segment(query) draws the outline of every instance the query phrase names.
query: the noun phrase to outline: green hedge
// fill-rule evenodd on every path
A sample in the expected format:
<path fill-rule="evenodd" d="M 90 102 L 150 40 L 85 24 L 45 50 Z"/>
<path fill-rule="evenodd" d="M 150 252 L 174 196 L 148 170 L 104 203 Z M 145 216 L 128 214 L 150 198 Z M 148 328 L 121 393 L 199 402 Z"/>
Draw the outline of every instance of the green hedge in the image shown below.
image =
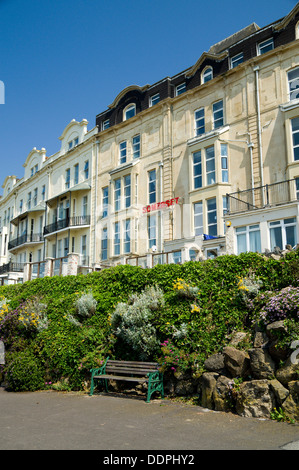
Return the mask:
<path fill-rule="evenodd" d="M 8 380 L 12 389 L 22 389 L 20 370 L 27 361 L 35 372 L 32 387 L 41 387 L 40 372 L 42 368 L 44 384 L 63 382 L 71 389 L 81 389 L 89 375 L 89 369 L 98 364 L 108 355 L 121 359 L 125 357 L 135 359 L 134 352 L 118 340 L 112 330 L 109 320 L 119 302 L 127 302 L 131 293 L 140 293 L 148 286 L 159 286 L 164 292 L 165 304 L 155 314 L 153 322 L 159 339 L 162 343 L 170 338 L 173 332 L 185 325 L 188 332 L 185 336 L 172 339 L 176 348 L 192 359 L 200 369 L 207 356 L 222 349 L 234 331 L 240 330 L 252 332 L 252 312 L 249 304 L 245 303 L 238 288 L 238 280 L 253 272 L 263 283 L 262 291 L 277 291 L 289 285 L 298 286 L 299 274 L 299 252 L 295 251 L 279 261 L 253 253 L 239 255 L 223 256 L 203 262 L 188 262 L 181 265 L 159 265 L 151 269 L 128 266 L 119 266 L 84 275 L 37 279 L 23 284 L 0 287 L 0 295 L 8 300 L 9 314 L 0 316 L 0 339 L 4 340 L 8 352 L 7 357 L 8 363 L 3 370 L 4 378 Z M 35 328 L 25 328 L 18 320 L 29 300 L 35 298 L 47 305 L 46 312 L 49 327 L 40 331 Z M 76 301 L 81 294 L 91 291 L 97 303 L 95 314 L 82 320 L 76 312 Z M 185 296 L 181 296 L 174 286 L 179 278 L 199 289 L 198 293 L 193 300 Z M 12 363 L 18 364 L 18 380 L 11 377 Z M 164 355 L 162 350 L 151 359 L 158 359 Z M 23 387 L 30 389 L 31 384 L 24 380 Z M 197 308 L 192 307 L 193 302 Z"/>

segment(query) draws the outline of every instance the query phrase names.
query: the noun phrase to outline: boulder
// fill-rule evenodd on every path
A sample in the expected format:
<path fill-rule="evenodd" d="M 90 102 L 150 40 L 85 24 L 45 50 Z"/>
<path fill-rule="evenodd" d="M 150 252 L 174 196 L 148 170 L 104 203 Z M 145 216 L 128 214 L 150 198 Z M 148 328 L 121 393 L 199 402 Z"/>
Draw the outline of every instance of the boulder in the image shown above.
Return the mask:
<path fill-rule="evenodd" d="M 270 381 L 269 380 L 269 384 L 272 391 L 273 391 L 277 406 L 281 406 L 282 404 L 288 396 L 289 394 L 289 390 L 284 387 L 278 380 L 274 379 Z"/>
<path fill-rule="evenodd" d="M 299 380 L 295 381 L 293 381 L 289 383 L 289 388 L 290 392 L 288 396 L 282 405 L 282 409 L 287 417 L 296 421 L 299 421 Z"/>
<path fill-rule="evenodd" d="M 288 386 L 288 383 L 292 381 L 297 380 L 299 376 L 299 363 L 295 364 L 291 362 L 291 358 L 288 358 L 284 365 L 280 368 L 277 370 L 275 375 L 278 381 L 279 380 L 284 386 Z"/>
<path fill-rule="evenodd" d="M 249 350 L 250 360 L 250 365 L 253 377 L 257 379 L 271 379 L 275 377 L 275 371 L 276 367 L 275 362 L 271 357 L 267 350 L 262 348 L 255 348 Z"/>
<path fill-rule="evenodd" d="M 272 341 L 277 340 L 278 336 L 281 334 L 287 333 L 287 328 L 284 324 L 284 320 L 280 320 L 267 325 L 266 328 L 266 333 L 267 335 Z"/>
<path fill-rule="evenodd" d="M 229 372 L 232 377 L 245 377 L 249 372 L 249 364 L 250 366 L 249 356 L 243 351 L 241 351 L 233 347 L 228 346 L 223 349 L 224 361 L 225 366 Z"/>
<path fill-rule="evenodd" d="M 225 373 L 224 356 L 223 354 L 219 353 L 217 353 L 207 358 L 204 363 L 204 366 L 208 371 L 220 373 Z"/>
<path fill-rule="evenodd" d="M 200 379 L 201 397 L 201 405 L 206 408 L 210 409 L 214 409 L 214 391 L 216 387 L 217 377 L 218 379 L 219 374 L 212 372 L 207 372 L 202 375 Z"/>
<path fill-rule="evenodd" d="M 230 406 L 228 399 L 228 395 L 229 385 L 231 383 L 231 379 L 228 378 L 222 375 L 220 375 L 217 379 L 213 394 L 215 409 L 217 411 L 229 411 L 231 407 Z"/>
<path fill-rule="evenodd" d="M 274 399 L 273 395 L 271 391 L 267 380 L 251 380 L 253 381 L 243 382 L 240 386 L 236 404 L 236 412 L 241 416 L 245 417 L 266 418 L 270 418 L 274 403 Z"/>

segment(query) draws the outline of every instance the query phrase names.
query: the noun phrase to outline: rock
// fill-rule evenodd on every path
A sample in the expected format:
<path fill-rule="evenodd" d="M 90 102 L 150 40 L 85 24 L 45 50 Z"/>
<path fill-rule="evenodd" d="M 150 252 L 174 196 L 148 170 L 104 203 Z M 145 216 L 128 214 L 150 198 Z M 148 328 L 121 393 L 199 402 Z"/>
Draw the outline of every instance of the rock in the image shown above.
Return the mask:
<path fill-rule="evenodd" d="M 204 363 L 204 367 L 209 371 L 220 373 L 225 373 L 224 356 L 223 354 L 219 353 L 213 355 L 206 359 Z"/>
<path fill-rule="evenodd" d="M 228 387 L 232 380 L 222 375 L 220 375 L 217 379 L 213 394 L 215 409 L 217 411 L 228 411 L 230 410 L 230 406 L 228 400 Z"/>
<path fill-rule="evenodd" d="M 292 363 L 290 358 L 288 358 L 284 365 L 279 369 L 277 370 L 275 375 L 278 381 L 279 380 L 284 386 L 288 386 L 288 383 L 292 381 L 297 380 L 299 376 L 299 362 L 298 364 L 294 364 Z"/>
<path fill-rule="evenodd" d="M 230 346 L 234 347 L 238 345 L 240 343 L 246 338 L 248 337 L 248 334 L 240 331 L 233 334 L 230 342 Z"/>
<path fill-rule="evenodd" d="M 234 377 L 243 377 L 247 375 L 249 370 L 249 356 L 244 352 L 237 349 L 233 347 L 228 346 L 223 349 L 224 358 L 224 362 L 225 366 L 233 378 Z"/>
<path fill-rule="evenodd" d="M 299 421 L 299 380 L 295 381 L 293 381 L 289 383 L 289 388 L 290 392 L 288 396 L 282 405 L 282 409 L 287 417 L 296 421 Z"/>
<path fill-rule="evenodd" d="M 201 395 L 201 405 L 206 408 L 210 409 L 214 409 L 214 399 L 213 397 L 217 379 L 219 375 L 219 374 L 212 372 L 207 372 L 202 375 L 200 379 Z"/>
<path fill-rule="evenodd" d="M 277 406 L 281 406 L 282 404 L 288 396 L 289 394 L 289 390 L 284 387 L 278 380 L 274 379 L 270 381 L 269 382 L 270 387 L 274 394 L 275 399 L 277 404 Z"/>
<path fill-rule="evenodd" d="M 250 350 L 249 349 L 250 361 L 250 365 L 253 376 L 257 379 L 271 379 L 275 377 L 275 370 L 276 368 L 275 363 L 266 349 L 260 348 L 255 348 Z"/>
<path fill-rule="evenodd" d="M 195 386 L 193 381 L 191 380 L 182 380 L 178 382 L 175 387 L 175 394 L 179 396 L 182 396 L 189 395 L 193 394 L 195 390 Z"/>
<path fill-rule="evenodd" d="M 239 393 L 237 398 L 236 407 L 236 411 L 240 416 L 247 417 L 266 418 L 270 418 L 271 412 L 273 408 L 274 400 L 273 395 L 271 391 L 267 380 L 253 380 L 251 381 L 245 382 L 240 385 Z"/>
<path fill-rule="evenodd" d="M 277 340 L 279 336 L 279 334 L 283 333 L 287 333 L 287 329 L 285 325 L 283 320 L 279 321 L 277 321 L 267 325 L 266 329 L 266 333 L 269 338 L 273 341 Z"/>
<path fill-rule="evenodd" d="M 269 339 L 265 331 L 261 329 L 258 325 L 259 324 L 255 324 L 254 328 L 255 332 L 253 344 L 254 348 L 258 348 L 263 347 L 267 345 L 269 341 Z"/>
<path fill-rule="evenodd" d="M 268 348 L 269 353 L 274 360 L 278 362 L 281 361 L 285 361 L 288 357 L 290 353 L 290 351 L 288 347 L 287 346 L 283 347 L 279 347 L 278 340 L 276 341 L 271 342 Z"/>

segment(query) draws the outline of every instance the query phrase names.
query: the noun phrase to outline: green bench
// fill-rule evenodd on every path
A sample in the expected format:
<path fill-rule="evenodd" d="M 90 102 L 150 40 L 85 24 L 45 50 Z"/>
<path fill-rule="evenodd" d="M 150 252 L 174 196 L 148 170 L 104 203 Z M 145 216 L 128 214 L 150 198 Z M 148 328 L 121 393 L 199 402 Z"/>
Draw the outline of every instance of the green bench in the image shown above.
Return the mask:
<path fill-rule="evenodd" d="M 90 396 L 92 396 L 95 388 L 99 381 L 104 381 L 106 390 L 108 393 L 108 380 L 112 380 L 131 381 L 143 383 L 148 382 L 148 387 L 146 403 L 149 403 L 151 396 L 154 392 L 159 392 L 164 399 L 163 374 L 158 371 L 159 364 L 152 362 L 136 362 L 128 361 L 110 360 L 109 356 L 101 367 L 91 369 L 91 379 Z"/>

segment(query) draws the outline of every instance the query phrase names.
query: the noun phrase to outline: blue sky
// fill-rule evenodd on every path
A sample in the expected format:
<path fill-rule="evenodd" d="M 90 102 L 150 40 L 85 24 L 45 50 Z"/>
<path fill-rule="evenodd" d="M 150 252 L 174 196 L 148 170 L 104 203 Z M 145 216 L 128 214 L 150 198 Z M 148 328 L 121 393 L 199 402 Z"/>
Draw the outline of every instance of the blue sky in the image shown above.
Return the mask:
<path fill-rule="evenodd" d="M 46 148 L 48 157 L 60 149 L 59 138 L 65 127 L 73 118 L 79 121 L 85 117 L 89 122 L 88 129 L 95 127 L 95 115 L 107 109 L 121 90 L 132 84 L 141 85 L 152 84 L 167 76 L 172 76 L 193 65 L 204 51 L 208 50 L 210 46 L 253 22 L 262 27 L 283 17 L 290 12 L 297 2 L 289 0 L 254 0 L 243 2 L 239 0 L 215 0 L 211 2 L 200 0 L 109 0 L 0 0 L 0 80 L 5 84 L 5 104 L 0 104 L 0 186 L 7 175 L 23 176 L 23 164 L 32 147 Z"/>

